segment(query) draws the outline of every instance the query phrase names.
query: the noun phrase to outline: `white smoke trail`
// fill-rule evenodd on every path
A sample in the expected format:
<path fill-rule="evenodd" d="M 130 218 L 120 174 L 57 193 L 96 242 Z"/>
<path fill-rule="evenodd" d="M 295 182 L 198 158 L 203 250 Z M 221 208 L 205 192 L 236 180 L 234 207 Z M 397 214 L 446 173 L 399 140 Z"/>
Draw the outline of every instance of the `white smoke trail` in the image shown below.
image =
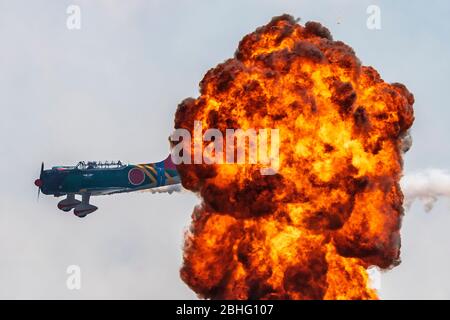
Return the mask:
<path fill-rule="evenodd" d="M 405 198 L 405 208 L 409 209 L 413 202 L 416 200 L 422 201 L 425 207 L 425 211 L 429 212 L 439 197 L 445 197 L 450 198 L 450 175 L 446 170 L 436 169 L 428 169 L 421 172 L 414 173 L 405 175 L 401 181 L 401 185 Z"/>
<path fill-rule="evenodd" d="M 184 190 L 184 188 L 182 188 L 181 184 L 175 184 L 173 185 L 169 185 L 156 188 L 154 188 L 142 190 L 142 192 L 149 192 L 154 194 L 157 193 L 167 193 L 171 194 L 174 192 L 180 192 Z"/>
<path fill-rule="evenodd" d="M 407 210 L 411 207 L 412 203 L 416 200 L 423 202 L 425 210 L 427 213 L 432 209 L 434 204 L 438 199 L 440 197 L 445 197 L 450 198 L 450 173 L 445 170 L 437 169 L 426 169 L 426 170 L 419 172 L 407 174 L 401 179 L 401 186 L 405 199 L 404 205 Z M 174 192 L 182 192 L 186 190 L 180 184 L 171 185 L 150 189 L 144 190 L 141 192 L 162 193 L 167 193 L 171 194 Z"/>

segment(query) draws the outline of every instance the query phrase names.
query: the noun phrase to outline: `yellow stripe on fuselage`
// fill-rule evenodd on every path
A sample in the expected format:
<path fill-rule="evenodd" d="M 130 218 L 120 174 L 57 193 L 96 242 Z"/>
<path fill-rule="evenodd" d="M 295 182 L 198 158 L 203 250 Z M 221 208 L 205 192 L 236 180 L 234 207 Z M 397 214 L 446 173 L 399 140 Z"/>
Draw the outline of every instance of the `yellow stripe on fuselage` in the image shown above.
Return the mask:
<path fill-rule="evenodd" d="M 156 176 L 158 175 L 156 170 L 155 170 L 153 166 L 149 165 L 145 165 L 145 167 L 152 171 Z"/>
<path fill-rule="evenodd" d="M 167 184 L 171 184 L 173 181 L 173 177 L 172 177 L 166 172 L 165 171 L 165 175 L 169 183 Z"/>
<path fill-rule="evenodd" d="M 138 165 L 136 166 L 143 170 L 145 174 L 149 177 L 152 182 L 157 184 L 157 182 L 154 176 L 149 172 L 148 171 L 146 168 L 146 166 L 142 165 Z"/>

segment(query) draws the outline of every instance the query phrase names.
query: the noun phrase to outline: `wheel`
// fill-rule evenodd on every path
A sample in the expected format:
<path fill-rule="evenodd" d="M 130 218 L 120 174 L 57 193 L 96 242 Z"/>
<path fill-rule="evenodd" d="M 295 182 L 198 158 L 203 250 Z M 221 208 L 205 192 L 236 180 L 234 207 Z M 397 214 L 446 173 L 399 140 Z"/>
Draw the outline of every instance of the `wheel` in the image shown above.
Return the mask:
<path fill-rule="evenodd" d="M 77 217 L 82 218 L 83 218 L 87 216 L 87 214 L 80 214 L 74 213 Z"/>

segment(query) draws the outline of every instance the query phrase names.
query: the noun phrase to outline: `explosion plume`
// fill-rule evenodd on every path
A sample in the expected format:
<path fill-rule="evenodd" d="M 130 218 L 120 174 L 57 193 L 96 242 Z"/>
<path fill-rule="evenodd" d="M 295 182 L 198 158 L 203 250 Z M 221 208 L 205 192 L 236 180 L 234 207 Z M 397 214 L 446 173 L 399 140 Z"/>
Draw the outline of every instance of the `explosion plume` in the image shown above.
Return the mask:
<path fill-rule="evenodd" d="M 385 270 L 399 263 L 403 195 L 399 183 L 402 172 L 402 153 L 406 148 L 405 137 L 413 121 L 413 96 L 403 84 L 386 84 L 374 68 L 362 65 L 351 48 L 342 42 L 333 40 L 330 31 L 317 22 L 307 22 L 304 27 L 289 15 L 278 16 L 242 39 L 234 57 L 209 70 L 200 83 L 200 97 L 186 99 L 179 105 L 175 117 L 175 128 L 184 128 L 193 134 L 194 121 L 202 121 L 204 127 L 220 129 L 278 128 L 280 133 L 279 170 L 275 175 L 261 175 L 259 164 L 177 164 L 183 187 L 197 193 L 203 202 L 193 210 L 191 225 L 185 239 L 182 278 L 201 298 L 224 299 L 375 299 L 377 294 L 368 284 L 367 268 L 374 265 Z"/>

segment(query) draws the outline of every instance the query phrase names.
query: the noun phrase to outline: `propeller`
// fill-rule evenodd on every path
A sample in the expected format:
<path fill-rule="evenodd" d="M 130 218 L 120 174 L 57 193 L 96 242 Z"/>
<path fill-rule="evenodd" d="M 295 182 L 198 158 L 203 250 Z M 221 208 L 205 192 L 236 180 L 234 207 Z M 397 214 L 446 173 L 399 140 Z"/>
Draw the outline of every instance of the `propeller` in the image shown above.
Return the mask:
<path fill-rule="evenodd" d="M 43 183 L 42 179 L 42 175 L 44 170 L 44 162 L 42 162 L 41 165 L 41 167 L 39 179 L 35 180 L 35 184 L 38 188 L 37 202 L 39 200 L 41 189 Z"/>

